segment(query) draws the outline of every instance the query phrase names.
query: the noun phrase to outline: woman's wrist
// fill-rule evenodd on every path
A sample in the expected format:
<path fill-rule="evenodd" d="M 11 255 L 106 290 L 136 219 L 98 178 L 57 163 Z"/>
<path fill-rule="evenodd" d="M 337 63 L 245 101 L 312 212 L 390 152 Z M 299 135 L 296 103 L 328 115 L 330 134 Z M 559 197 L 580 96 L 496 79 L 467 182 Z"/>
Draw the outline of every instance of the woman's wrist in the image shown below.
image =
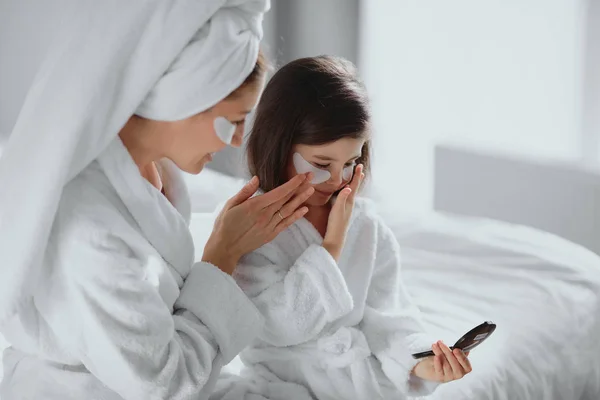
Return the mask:
<path fill-rule="evenodd" d="M 215 252 L 205 249 L 202 259 L 203 262 L 207 262 L 217 267 L 225 273 L 231 275 L 234 271 L 240 258 L 234 254 L 229 252 L 223 252 L 215 251 Z"/>

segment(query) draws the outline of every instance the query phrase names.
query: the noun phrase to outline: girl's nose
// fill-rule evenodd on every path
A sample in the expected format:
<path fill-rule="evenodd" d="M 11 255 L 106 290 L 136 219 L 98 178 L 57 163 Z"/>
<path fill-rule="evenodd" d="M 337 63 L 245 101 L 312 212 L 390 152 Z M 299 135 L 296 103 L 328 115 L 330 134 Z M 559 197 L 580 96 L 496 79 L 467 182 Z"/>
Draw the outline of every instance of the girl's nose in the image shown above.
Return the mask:
<path fill-rule="evenodd" d="M 338 186 L 342 184 L 343 180 L 343 170 L 341 169 L 338 169 L 330 171 L 331 175 L 331 178 L 329 179 L 329 183 L 333 184 Z"/>

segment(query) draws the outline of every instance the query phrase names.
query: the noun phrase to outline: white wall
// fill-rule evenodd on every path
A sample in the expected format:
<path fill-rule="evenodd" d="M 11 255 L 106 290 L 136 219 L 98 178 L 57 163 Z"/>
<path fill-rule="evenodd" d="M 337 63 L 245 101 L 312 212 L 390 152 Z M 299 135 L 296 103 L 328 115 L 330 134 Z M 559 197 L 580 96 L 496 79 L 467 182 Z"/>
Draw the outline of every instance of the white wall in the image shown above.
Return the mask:
<path fill-rule="evenodd" d="M 583 99 L 582 115 L 583 153 L 586 164 L 591 167 L 600 168 L 600 1 L 596 0 L 586 0 L 585 15 L 584 58 Z"/>
<path fill-rule="evenodd" d="M 398 199 L 404 206 L 422 209 L 430 208 L 432 204 L 433 174 L 433 145 L 438 142 L 458 141 L 498 151 L 540 158 L 575 160 L 581 157 L 581 129 L 583 4 L 581 0 L 381 0 L 362 2 L 362 31 L 360 61 L 362 72 L 372 97 L 375 133 L 375 189 L 381 195 Z"/>
<path fill-rule="evenodd" d="M 437 146 L 435 154 L 435 209 L 458 214 L 496 219 L 531 226 L 561 236 L 600 254 L 600 171 L 589 170 L 566 162 L 529 162 L 518 157 L 501 156 L 488 152 L 474 151 L 470 149 L 447 146 Z"/>
<path fill-rule="evenodd" d="M 287 3 L 291 9 L 288 22 L 290 26 L 290 35 L 285 45 L 289 50 L 289 61 L 297 58 L 317 55 L 332 54 L 347 58 L 356 63 L 357 51 L 359 1 L 355 0 L 274 0 L 279 3 Z"/>

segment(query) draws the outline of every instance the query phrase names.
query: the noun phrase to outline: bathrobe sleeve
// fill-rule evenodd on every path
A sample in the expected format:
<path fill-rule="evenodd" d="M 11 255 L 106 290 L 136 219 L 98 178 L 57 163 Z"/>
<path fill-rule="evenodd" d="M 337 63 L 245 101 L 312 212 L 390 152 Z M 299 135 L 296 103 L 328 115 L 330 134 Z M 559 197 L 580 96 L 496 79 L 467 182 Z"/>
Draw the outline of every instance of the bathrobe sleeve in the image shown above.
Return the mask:
<path fill-rule="evenodd" d="M 352 310 L 353 302 L 344 278 L 336 262 L 327 250 L 319 245 L 310 245 L 291 267 L 275 260 L 277 258 L 275 246 L 268 245 L 244 257 L 234 276 L 240 286 L 251 299 L 265 319 L 264 327 L 259 335 L 262 340 L 274 346 L 290 346 L 305 342 L 316 337 L 327 323 L 337 319 Z"/>
<path fill-rule="evenodd" d="M 414 352 L 429 350 L 436 340 L 425 333 L 420 318 L 420 311 L 412 302 L 410 297 L 402 283 L 400 269 L 400 249 L 393 233 L 382 221 L 378 221 L 378 241 L 376 249 L 374 270 L 367 297 L 363 319 L 360 325 L 373 353 L 381 363 L 384 373 L 399 390 L 410 396 L 422 396 L 430 394 L 437 387 L 438 383 L 426 381 L 416 377 L 410 373 L 418 361 L 411 356 Z"/>
<path fill-rule="evenodd" d="M 69 253 L 66 258 L 77 261 L 62 269 L 60 293 L 54 293 L 49 301 L 58 302 L 62 312 L 48 316 L 54 331 L 67 341 L 88 370 L 104 384 L 127 400 L 150 399 L 181 399 L 206 398 L 223 365 L 228 362 L 252 340 L 260 325 L 260 314 L 239 288 L 233 279 L 211 265 L 204 263 L 195 265 L 186 279 L 172 313 L 162 298 L 148 271 L 152 269 L 152 263 L 165 262 L 156 258 L 142 259 L 131 250 L 124 240 L 108 234 L 102 234 L 92 240 L 78 240 L 59 251 Z"/>

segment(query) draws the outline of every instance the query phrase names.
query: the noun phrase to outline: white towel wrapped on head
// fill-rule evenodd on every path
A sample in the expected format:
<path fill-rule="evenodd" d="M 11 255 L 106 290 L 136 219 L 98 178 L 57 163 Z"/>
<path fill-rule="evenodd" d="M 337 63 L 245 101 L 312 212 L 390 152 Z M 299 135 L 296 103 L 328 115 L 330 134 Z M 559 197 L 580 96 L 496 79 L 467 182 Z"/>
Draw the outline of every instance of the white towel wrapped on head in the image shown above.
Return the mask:
<path fill-rule="evenodd" d="M 244 81 L 254 67 L 262 34 L 262 15 L 268 8 L 269 0 L 136 1 L 126 2 L 118 0 L 86 1 L 70 1 L 65 10 L 64 23 L 49 49 L 27 96 L 0 162 L 0 327 L 32 296 L 38 285 L 40 261 L 45 249 L 63 187 L 100 154 L 134 113 L 153 119 L 164 120 L 184 119 L 209 108 L 227 96 Z M 18 32 L 3 32 L 0 26 L 0 34 L 18 35 Z M 0 51 L 0 58 L 11 56 Z"/>

